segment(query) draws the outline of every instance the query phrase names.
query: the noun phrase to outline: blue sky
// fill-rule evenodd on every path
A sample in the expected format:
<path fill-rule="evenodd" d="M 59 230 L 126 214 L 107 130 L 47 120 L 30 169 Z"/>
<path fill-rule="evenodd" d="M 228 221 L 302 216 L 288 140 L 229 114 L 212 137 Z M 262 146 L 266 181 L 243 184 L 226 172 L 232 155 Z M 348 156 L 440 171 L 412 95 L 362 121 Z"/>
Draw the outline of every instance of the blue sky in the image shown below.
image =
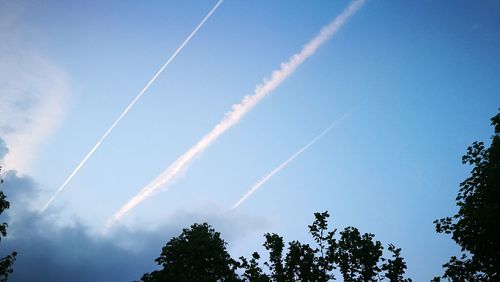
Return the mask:
<path fill-rule="evenodd" d="M 499 106 L 500 4 L 496 1 L 379 1 L 371 0 L 344 25 L 340 31 L 235 126 L 208 148 L 170 188 L 145 201 L 128 214 L 121 224 L 131 229 L 156 230 L 181 214 L 194 213 L 184 225 L 216 215 L 224 217 L 228 208 L 255 182 L 303 146 L 336 119 L 354 109 L 353 114 L 273 178 L 229 217 L 239 219 L 248 228 L 228 238 L 230 251 L 236 256 L 247 255 L 260 246 L 264 232 L 277 232 L 289 239 L 307 240 L 307 227 L 316 211 L 330 210 L 335 227 L 355 226 L 364 232 L 371 232 L 384 243 L 393 243 L 402 248 L 408 263 L 408 274 L 418 282 L 442 273 L 439 266 L 458 250 L 449 238 L 435 233 L 432 221 L 455 212 L 454 199 L 459 185 L 470 169 L 460 164 L 467 145 L 477 140 L 487 141 L 492 133 L 489 121 Z M 14 3 L 0 2 L 0 34 L 6 39 L 0 45 L 6 55 L 1 63 L 2 78 L 0 134 L 11 151 L 4 161 L 6 167 L 34 180 L 40 192 L 31 202 L 32 209 L 39 209 L 145 84 L 213 5 L 216 1 L 118 1 L 23 1 Z M 297 52 L 348 5 L 349 1 L 246 1 L 226 0 L 105 141 L 51 206 L 51 220 L 62 226 L 81 222 L 96 232 L 110 216 L 221 120 L 228 111 L 291 56 Z M 223 230 L 230 229 L 226 220 L 213 224 Z"/>

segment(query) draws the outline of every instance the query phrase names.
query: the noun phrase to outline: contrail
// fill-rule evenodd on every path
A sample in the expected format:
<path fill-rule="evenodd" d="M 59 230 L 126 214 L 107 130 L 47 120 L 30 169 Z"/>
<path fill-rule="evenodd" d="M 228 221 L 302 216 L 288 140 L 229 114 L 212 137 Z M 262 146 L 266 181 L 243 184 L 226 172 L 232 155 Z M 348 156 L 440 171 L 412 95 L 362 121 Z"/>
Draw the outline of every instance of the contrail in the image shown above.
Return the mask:
<path fill-rule="evenodd" d="M 40 213 L 43 213 L 57 196 L 66 186 L 69 182 L 76 174 L 87 161 L 91 157 L 101 144 L 115 127 L 134 105 L 144 94 L 147 90 L 163 71 L 175 58 L 182 50 L 185 46 L 211 16 L 216 10 L 224 0 L 219 0 L 214 6 L 202 20 L 189 35 L 181 44 L 170 57 L 148 82 L 139 93 L 125 109 L 93 147 L 87 154 L 74 170 L 57 190 L 49 200 L 40 211 Z"/>
<path fill-rule="evenodd" d="M 282 163 L 267 174 L 260 180 L 253 185 L 232 207 L 231 210 L 235 209 L 239 206 L 249 197 L 253 194 L 272 177 L 284 168 L 296 158 L 313 145 L 327 133 L 335 127 L 352 113 L 348 113 L 343 116 L 339 119 L 331 124 L 330 126 L 325 129 L 318 135 L 307 144 Z"/>
<path fill-rule="evenodd" d="M 167 184 L 187 168 L 193 159 L 199 155 L 211 145 L 216 139 L 233 126 L 266 96 L 277 87 L 289 76 L 324 43 L 338 31 L 346 21 L 352 15 L 361 8 L 366 0 L 354 0 L 350 4 L 344 11 L 331 22 L 321 29 L 320 33 L 307 44 L 303 48 L 300 52 L 294 55 L 286 62 L 282 63 L 279 69 L 272 72 L 271 78 L 256 87 L 253 94 L 245 97 L 241 103 L 233 105 L 231 111 L 209 132 L 196 144 L 183 154 L 155 179 L 146 186 L 141 189 L 138 193 L 115 213 L 108 221 L 106 225 L 108 227 L 114 222 L 119 220 L 128 212 L 137 205 L 149 197 L 162 186 Z"/>

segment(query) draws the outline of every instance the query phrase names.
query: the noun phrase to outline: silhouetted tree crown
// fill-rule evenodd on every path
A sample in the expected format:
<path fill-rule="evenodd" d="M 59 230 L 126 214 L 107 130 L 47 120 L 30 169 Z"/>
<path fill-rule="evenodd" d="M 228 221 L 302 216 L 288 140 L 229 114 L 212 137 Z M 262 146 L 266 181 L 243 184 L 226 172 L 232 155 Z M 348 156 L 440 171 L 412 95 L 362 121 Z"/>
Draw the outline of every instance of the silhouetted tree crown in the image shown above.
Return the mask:
<path fill-rule="evenodd" d="M 448 263 L 444 264 L 445 272 L 442 277 L 457 281 L 500 281 L 500 112 L 490 120 L 494 127 L 495 133 L 490 147 L 486 149 L 483 142 L 475 142 L 468 148 L 466 154 L 462 157 L 462 162 L 472 166 L 471 175 L 460 184 L 460 188 L 456 199 L 456 203 L 459 209 L 455 215 L 434 221 L 438 233 L 451 234 L 454 241 L 460 246 L 463 253 L 460 258 L 453 256 Z M 434 279 L 439 282 L 439 277 Z"/>
<path fill-rule="evenodd" d="M 184 229 L 181 235 L 172 239 L 164 246 L 160 255 L 155 261 L 159 265 L 163 266 L 163 270 L 155 271 L 143 275 L 142 281 L 238 281 L 235 269 L 237 264 L 227 253 L 224 240 L 220 238 L 220 233 L 216 232 L 206 223 L 201 224 L 193 224 L 190 229 Z"/>
<path fill-rule="evenodd" d="M 155 260 L 164 269 L 143 274 L 142 281 L 249 281 L 264 282 L 313 281 L 317 282 L 335 280 L 334 270 L 339 269 L 345 281 L 377 281 L 381 277 L 385 277 L 389 281 L 412 281 L 403 277 L 406 268 L 406 264 L 400 254 L 401 250 L 389 244 L 389 250 L 393 256 L 389 259 L 382 259 L 383 248 L 380 242 L 374 240 L 374 235 L 369 233 L 361 234 L 355 227 L 347 227 L 340 234 L 340 238 L 335 238 L 336 230 L 328 230 L 328 212 L 315 213 L 315 220 L 309 227 L 309 231 L 315 243 L 314 246 L 296 241 L 289 242 L 286 251 L 283 238 L 276 234 L 264 234 L 265 240 L 263 245 L 268 253 L 268 260 L 260 263 L 261 256 L 257 252 L 253 253 L 251 259 L 240 257 L 239 262 L 235 262 L 226 251 L 224 242 L 214 230 L 207 224 L 193 224 L 190 229 L 184 229 L 181 235 L 170 240 L 163 249 L 160 257 Z M 236 274 L 237 268 L 240 275 Z"/>

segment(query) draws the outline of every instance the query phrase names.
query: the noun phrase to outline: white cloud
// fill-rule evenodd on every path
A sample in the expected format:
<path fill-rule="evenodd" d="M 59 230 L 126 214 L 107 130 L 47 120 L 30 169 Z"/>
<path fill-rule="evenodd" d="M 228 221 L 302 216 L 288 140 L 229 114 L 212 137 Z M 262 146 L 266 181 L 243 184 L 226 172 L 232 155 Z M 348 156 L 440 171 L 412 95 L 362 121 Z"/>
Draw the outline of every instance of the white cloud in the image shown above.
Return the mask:
<path fill-rule="evenodd" d="M 1 36 L 0 43 L 0 96 L 0 137 L 6 141 L 9 151 L 3 162 L 8 169 L 14 169 L 24 172 L 29 171 L 30 166 L 36 156 L 37 151 L 46 139 L 60 124 L 66 111 L 69 94 L 68 79 L 65 73 L 55 64 L 43 54 L 34 48 L 26 46 L 21 39 L 17 17 L 5 12 L 0 14 L 0 32 Z M 4 13 L 11 16 L 3 18 Z"/>
<path fill-rule="evenodd" d="M 14 281 L 130 281 L 140 278 L 143 273 L 152 271 L 157 267 L 154 261 L 167 241 L 181 233 L 183 228 L 187 228 L 194 223 L 209 222 L 231 246 L 243 238 L 262 234 L 273 224 L 266 218 L 259 218 L 225 211 L 215 207 L 198 211 L 177 211 L 160 224 L 153 229 L 141 227 L 137 228 L 115 225 L 105 237 L 98 234 L 78 218 L 69 224 L 59 224 L 57 219 L 64 210 L 51 209 L 42 215 L 28 205 L 39 194 L 40 188 L 36 181 L 27 175 L 20 175 L 14 171 L 6 171 L 1 173 L 4 181 L 2 188 L 11 204 L 10 208 L 2 214 L 4 221 L 8 221 L 8 236 L 2 239 L 2 250 L 6 252 L 14 251 L 18 252 L 13 274 L 8 279 Z M 0 150 L 6 150 L 0 137 Z"/>

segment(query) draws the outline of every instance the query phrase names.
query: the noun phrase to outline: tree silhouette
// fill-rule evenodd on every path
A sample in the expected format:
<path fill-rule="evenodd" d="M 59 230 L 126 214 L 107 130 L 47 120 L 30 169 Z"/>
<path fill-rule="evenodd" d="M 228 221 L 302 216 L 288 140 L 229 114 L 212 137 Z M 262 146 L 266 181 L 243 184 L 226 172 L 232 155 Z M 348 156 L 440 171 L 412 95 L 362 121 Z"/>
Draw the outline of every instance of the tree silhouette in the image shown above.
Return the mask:
<path fill-rule="evenodd" d="M 473 167 L 470 176 L 461 183 L 456 202 L 459 210 L 455 215 L 434 221 L 438 233 L 451 234 L 454 241 L 460 246 L 463 253 L 460 258 L 453 256 L 448 263 L 444 264 L 445 272 L 442 277 L 457 281 L 500 281 L 500 275 L 500 141 L 500 112 L 490 120 L 495 131 L 490 148 L 485 148 L 484 142 L 475 142 L 467 149 L 467 153 L 462 157 L 462 162 Z M 439 282 L 439 277 L 434 279 Z"/>
<path fill-rule="evenodd" d="M 383 249 L 382 244 L 378 241 L 373 241 L 374 234 L 367 234 L 362 235 L 355 227 L 347 227 L 340 233 L 341 237 L 338 243 L 338 247 L 335 254 L 335 260 L 338 264 L 344 280 L 349 282 L 354 281 L 375 281 L 376 276 L 380 273 L 381 269 L 377 265 L 381 258 Z"/>
<path fill-rule="evenodd" d="M 316 251 L 307 244 L 303 244 L 297 241 L 293 241 L 289 243 L 288 252 L 285 259 L 285 270 L 288 281 L 317 281 L 319 277 L 319 266 L 315 263 L 316 259 L 315 260 Z"/>
<path fill-rule="evenodd" d="M 264 235 L 266 240 L 264 246 L 269 252 L 269 262 L 263 263 L 268 267 L 271 272 L 271 280 L 276 281 L 285 281 L 285 273 L 283 263 L 283 256 L 284 242 L 282 237 L 276 234 L 268 234 L 270 233 Z"/>
<path fill-rule="evenodd" d="M 193 224 L 190 229 L 184 229 L 181 235 L 170 240 L 163 248 L 161 254 L 155 261 L 159 265 L 163 266 L 162 270 L 144 274 L 141 280 L 144 281 L 238 281 L 237 276 L 234 271 L 237 265 L 227 252 L 225 247 L 226 243 L 220 237 L 220 233 L 216 232 L 206 223 L 201 224 Z"/>
<path fill-rule="evenodd" d="M 338 244 L 335 238 L 336 229 L 328 232 L 328 219 L 329 215 L 327 211 L 322 213 L 314 213 L 315 219 L 313 224 L 308 226 L 310 234 L 311 234 L 318 247 L 317 251 L 318 255 L 315 259 L 318 266 L 318 274 L 317 281 L 327 281 L 335 279 L 334 275 L 330 272 L 336 268 L 333 263 L 334 261 L 334 257 Z"/>
<path fill-rule="evenodd" d="M 242 276 L 243 280 L 255 282 L 267 282 L 271 281 L 270 277 L 268 275 L 264 274 L 258 263 L 260 256 L 257 252 L 252 253 L 252 257 L 249 262 L 245 257 L 240 257 L 241 262 L 239 266 L 244 269 L 244 272 Z"/>
<path fill-rule="evenodd" d="M 8 276 L 13 272 L 12 266 L 15 260 L 17 253 L 13 251 L 11 254 L 4 257 L 0 259 L 0 281 L 7 281 Z M 0 214 L 10 207 L 10 204 L 7 200 L 7 198 L 3 191 L 0 191 Z M 8 226 L 6 222 L 0 224 L 0 240 L 7 235 L 7 228 Z M 0 178 L 0 187 L 4 180 Z M 2 169 L 0 165 L 0 173 Z"/>
<path fill-rule="evenodd" d="M 406 264 L 401 256 L 401 248 L 396 248 L 393 244 L 389 244 L 388 250 L 392 253 L 392 259 L 386 259 L 382 258 L 382 261 L 385 261 L 381 268 L 382 270 L 386 271 L 385 277 L 391 281 L 411 282 L 411 279 L 405 279 L 403 276 L 407 267 Z"/>
<path fill-rule="evenodd" d="M 289 242 L 286 254 L 284 254 L 284 242 L 282 237 L 276 234 L 265 234 L 265 241 L 264 246 L 269 253 L 269 260 L 263 263 L 268 268 L 268 272 L 262 270 L 259 265 L 260 254 L 254 253 L 250 264 L 244 257 L 240 258 L 243 262 L 240 266 L 245 269 L 244 281 L 328 281 L 335 280 L 332 270 L 339 269 L 345 281 L 378 281 L 381 274 L 391 282 L 400 281 L 412 281 L 403 277 L 406 268 L 406 264 L 401 256 L 401 250 L 390 244 L 388 249 L 392 255 L 392 259 L 382 259 L 383 247 L 379 241 L 374 241 L 374 235 L 369 233 L 361 234 L 355 227 L 347 227 L 340 234 L 340 239 L 335 239 L 336 229 L 329 231 L 328 226 L 328 212 L 314 213 L 315 219 L 313 224 L 308 226 L 316 246 L 312 246 L 295 241 Z M 252 280 L 255 276 L 260 280 Z"/>
<path fill-rule="evenodd" d="M 406 264 L 401 256 L 401 250 L 390 244 L 388 249 L 392 255 L 391 259 L 382 259 L 383 248 L 380 242 L 374 240 L 374 235 L 369 233 L 361 234 L 355 227 L 347 227 L 340 234 L 340 238 L 335 238 L 336 230 L 328 230 L 328 212 L 314 213 L 315 221 L 308 228 L 316 245 L 305 244 L 298 241 L 289 242 L 286 251 L 283 237 L 268 233 L 264 235 L 265 241 L 263 245 L 268 253 L 268 259 L 261 264 L 259 261 L 261 257 L 257 252 L 253 253 L 251 259 L 240 257 L 238 262 L 232 259 L 226 251 L 225 242 L 220 238 L 220 234 L 214 230 L 206 223 L 192 225 L 190 229 L 184 229 L 180 236 L 172 238 L 163 248 L 160 256 L 155 260 L 163 269 L 144 274 L 141 281 L 233 281 L 272 282 L 307 281 L 321 282 L 335 280 L 333 273 L 334 269 L 339 269 L 345 281 L 377 281 L 382 276 L 392 282 L 401 281 L 412 281 L 403 277 L 406 268 Z M 241 276 L 236 274 L 237 269 Z"/>

